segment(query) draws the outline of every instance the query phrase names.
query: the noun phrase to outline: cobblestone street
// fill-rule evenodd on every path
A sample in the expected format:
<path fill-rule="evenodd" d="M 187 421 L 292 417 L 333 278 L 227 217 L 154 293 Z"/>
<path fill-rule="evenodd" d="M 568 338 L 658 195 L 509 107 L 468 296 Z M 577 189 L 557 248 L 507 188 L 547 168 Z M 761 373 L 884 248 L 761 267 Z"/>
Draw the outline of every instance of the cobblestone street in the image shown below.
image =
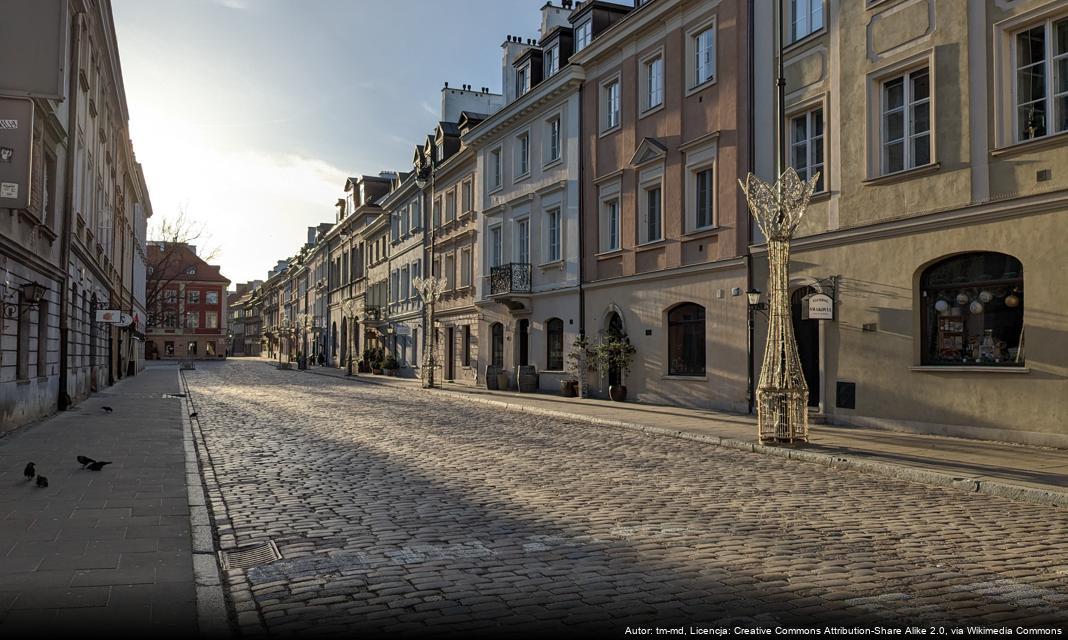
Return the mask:
<path fill-rule="evenodd" d="M 503 411 L 418 392 L 399 397 L 396 389 L 274 369 L 260 361 L 231 361 L 184 372 L 214 471 L 207 480 L 223 549 L 274 540 L 284 559 L 230 574 L 230 597 L 244 631 L 256 632 L 262 622 L 270 633 L 360 631 L 486 633 L 569 629 L 623 636 L 626 627 L 855 624 L 912 625 L 1065 626 L 1068 616 L 1068 511 L 936 488 L 675 439 Z"/>

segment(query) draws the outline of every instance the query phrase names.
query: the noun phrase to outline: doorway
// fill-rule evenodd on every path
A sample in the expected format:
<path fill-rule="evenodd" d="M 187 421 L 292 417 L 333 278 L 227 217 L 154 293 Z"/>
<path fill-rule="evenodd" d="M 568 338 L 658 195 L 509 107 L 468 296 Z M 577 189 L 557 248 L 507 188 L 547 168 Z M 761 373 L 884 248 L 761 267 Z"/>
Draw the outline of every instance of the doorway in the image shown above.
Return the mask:
<path fill-rule="evenodd" d="M 446 327 L 446 354 L 445 379 L 450 381 L 454 380 L 455 343 L 454 327 Z"/>
<path fill-rule="evenodd" d="M 617 312 L 612 311 L 607 318 L 606 327 L 606 334 L 610 337 L 621 337 L 624 333 L 623 321 L 621 317 Z M 611 386 L 622 386 L 622 370 L 617 366 L 610 366 L 608 373 L 608 384 Z"/>
<path fill-rule="evenodd" d="M 805 381 L 808 387 L 808 408 L 818 408 L 820 403 L 820 361 L 819 320 L 802 319 L 804 297 L 817 292 L 813 287 L 802 287 L 791 294 L 791 307 L 793 326 Z"/>
<path fill-rule="evenodd" d="M 519 358 L 518 362 L 519 366 L 525 366 L 529 365 L 529 319 L 521 319 L 518 323 L 518 336 Z"/>

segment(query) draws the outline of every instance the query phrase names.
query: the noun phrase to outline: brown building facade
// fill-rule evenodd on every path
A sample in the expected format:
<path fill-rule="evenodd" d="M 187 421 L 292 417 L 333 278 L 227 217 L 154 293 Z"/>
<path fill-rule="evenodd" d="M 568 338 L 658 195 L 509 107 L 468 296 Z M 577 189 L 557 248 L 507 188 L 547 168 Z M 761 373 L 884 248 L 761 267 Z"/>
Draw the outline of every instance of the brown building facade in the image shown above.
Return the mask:
<path fill-rule="evenodd" d="M 205 359 L 224 358 L 228 352 L 227 325 L 227 287 L 230 281 L 220 274 L 218 266 L 210 265 L 196 254 L 195 247 L 186 244 L 152 243 L 148 249 L 148 261 L 149 322 L 147 328 L 146 359 Z"/>

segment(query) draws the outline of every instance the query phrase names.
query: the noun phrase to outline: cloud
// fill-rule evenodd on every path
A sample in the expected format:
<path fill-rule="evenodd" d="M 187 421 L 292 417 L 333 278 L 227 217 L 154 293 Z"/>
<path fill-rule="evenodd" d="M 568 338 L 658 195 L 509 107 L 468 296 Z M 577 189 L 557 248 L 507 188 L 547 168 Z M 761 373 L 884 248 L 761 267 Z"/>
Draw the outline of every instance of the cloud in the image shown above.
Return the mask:
<path fill-rule="evenodd" d="M 428 113 L 436 119 L 439 115 L 439 110 L 435 109 L 426 101 L 422 101 L 421 104 L 422 109 Z"/>
<path fill-rule="evenodd" d="M 211 0 L 215 3 L 231 9 L 240 10 L 249 9 L 251 6 L 249 0 Z"/>

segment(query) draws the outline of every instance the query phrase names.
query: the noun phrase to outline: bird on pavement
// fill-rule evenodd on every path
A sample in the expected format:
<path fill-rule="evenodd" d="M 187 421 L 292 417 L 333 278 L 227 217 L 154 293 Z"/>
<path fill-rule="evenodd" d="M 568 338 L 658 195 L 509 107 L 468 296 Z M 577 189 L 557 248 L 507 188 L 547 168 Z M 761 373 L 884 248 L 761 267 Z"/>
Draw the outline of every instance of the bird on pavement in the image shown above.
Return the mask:
<path fill-rule="evenodd" d="M 84 455 L 78 455 L 77 460 L 82 466 L 84 468 L 89 464 L 90 464 L 96 461 Z"/>
<path fill-rule="evenodd" d="M 189 416 L 192 419 L 194 419 L 198 417 L 198 413 L 194 411 L 195 412 L 190 413 Z"/>
<path fill-rule="evenodd" d="M 46 488 L 48 485 L 48 481 L 46 477 L 41 475 L 37 476 L 36 486 L 40 488 Z"/>
<path fill-rule="evenodd" d="M 26 466 L 24 470 L 24 474 L 27 481 L 32 480 L 36 474 L 35 467 L 35 463 L 29 462 Z"/>
<path fill-rule="evenodd" d="M 94 461 L 86 467 L 92 471 L 100 471 L 106 465 L 111 464 L 111 461 Z"/>
<path fill-rule="evenodd" d="M 113 409 L 109 406 L 104 406 L 101 408 L 105 411 L 104 412 L 108 414 L 112 413 Z"/>

